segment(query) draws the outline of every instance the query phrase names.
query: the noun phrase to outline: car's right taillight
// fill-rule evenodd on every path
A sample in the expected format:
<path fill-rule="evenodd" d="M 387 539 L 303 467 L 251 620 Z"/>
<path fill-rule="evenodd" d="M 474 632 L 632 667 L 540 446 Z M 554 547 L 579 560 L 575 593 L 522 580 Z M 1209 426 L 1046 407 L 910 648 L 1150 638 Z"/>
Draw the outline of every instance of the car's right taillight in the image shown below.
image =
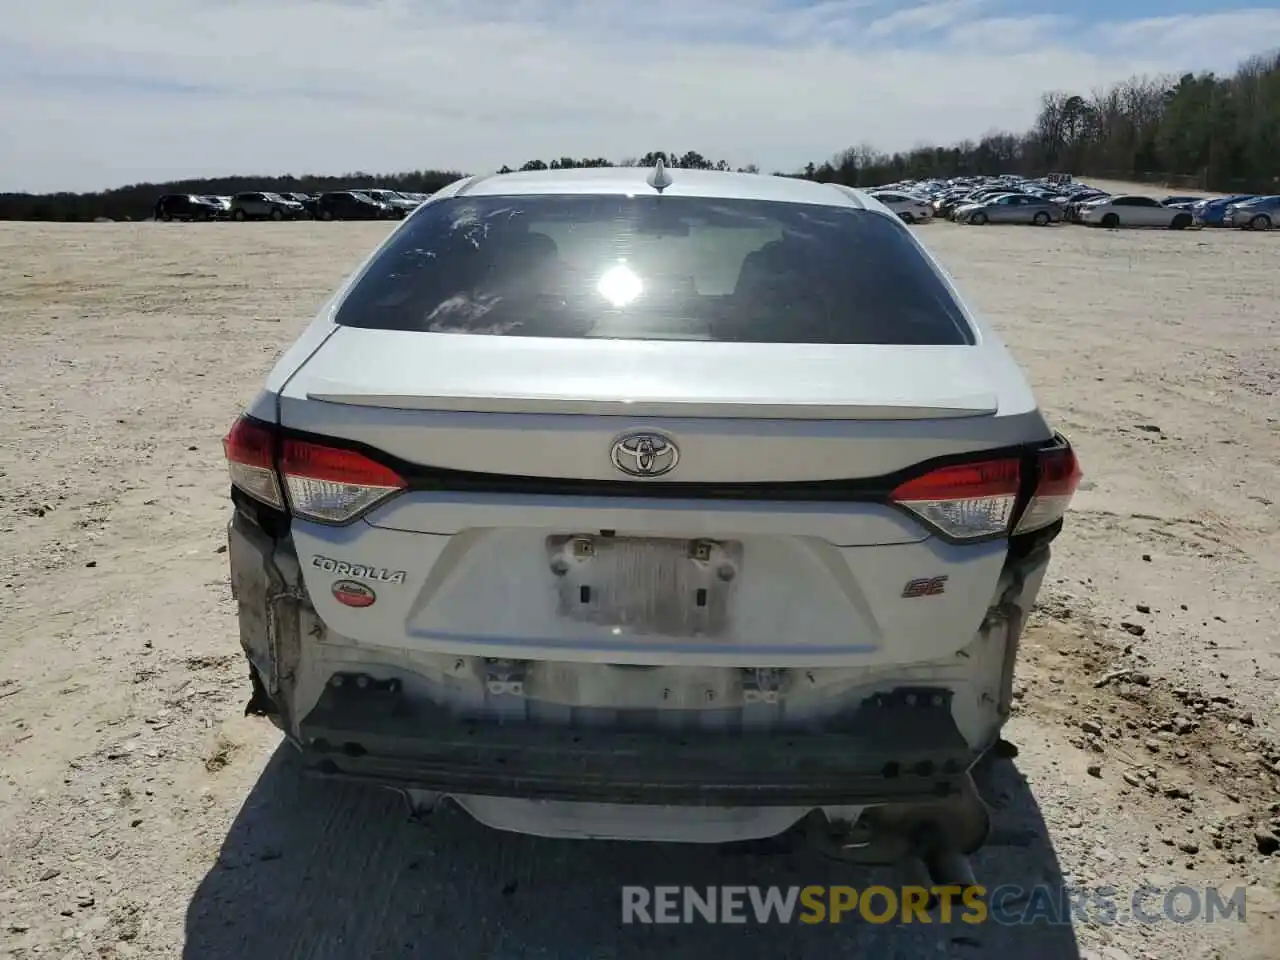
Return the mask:
<path fill-rule="evenodd" d="M 1069 443 L 1059 436 L 1053 444 L 1032 453 L 964 462 L 939 467 L 903 482 L 893 492 L 890 500 L 918 517 L 951 541 L 967 542 L 1028 533 L 1049 527 L 1064 516 L 1082 476 L 1075 454 Z"/>
<path fill-rule="evenodd" d="M 1015 456 L 944 466 L 902 483 L 892 493 L 891 501 L 913 513 L 951 539 L 966 541 L 992 537 L 1007 533 L 1017 503 L 1021 481 L 1021 460 Z"/>
<path fill-rule="evenodd" d="M 1078 461 L 1071 446 L 1064 442 L 1062 446 L 1040 451 L 1037 456 L 1035 486 L 1027 506 L 1013 531 L 1015 535 L 1042 529 L 1056 522 L 1064 516 L 1082 477 Z"/>

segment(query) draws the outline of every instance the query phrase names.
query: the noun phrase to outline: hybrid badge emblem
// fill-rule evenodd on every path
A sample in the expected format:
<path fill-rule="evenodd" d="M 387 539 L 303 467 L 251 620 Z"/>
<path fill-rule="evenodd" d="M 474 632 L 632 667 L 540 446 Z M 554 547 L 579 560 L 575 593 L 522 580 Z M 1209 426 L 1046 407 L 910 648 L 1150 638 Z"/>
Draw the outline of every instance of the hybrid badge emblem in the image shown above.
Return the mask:
<path fill-rule="evenodd" d="M 679 462 L 679 451 L 673 442 L 664 436 L 652 433 L 630 433 L 622 436 L 614 442 L 611 452 L 611 460 L 615 467 L 622 472 L 635 477 L 656 477 L 670 472 Z"/>

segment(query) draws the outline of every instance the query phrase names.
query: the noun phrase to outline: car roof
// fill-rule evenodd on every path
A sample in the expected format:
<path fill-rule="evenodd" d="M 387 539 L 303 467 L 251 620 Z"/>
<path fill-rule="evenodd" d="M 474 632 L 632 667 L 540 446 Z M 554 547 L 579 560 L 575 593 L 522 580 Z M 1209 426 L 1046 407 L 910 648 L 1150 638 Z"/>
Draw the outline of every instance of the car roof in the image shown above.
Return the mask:
<path fill-rule="evenodd" d="M 757 200 L 863 208 L 868 206 L 865 194 L 852 188 L 781 176 L 673 168 L 666 168 L 670 184 L 662 191 L 663 195 L 729 199 Z M 439 196 L 495 196 L 557 194 L 657 195 L 657 191 L 646 182 L 655 169 L 648 166 L 525 171 L 476 177 L 456 182 L 440 192 Z"/>

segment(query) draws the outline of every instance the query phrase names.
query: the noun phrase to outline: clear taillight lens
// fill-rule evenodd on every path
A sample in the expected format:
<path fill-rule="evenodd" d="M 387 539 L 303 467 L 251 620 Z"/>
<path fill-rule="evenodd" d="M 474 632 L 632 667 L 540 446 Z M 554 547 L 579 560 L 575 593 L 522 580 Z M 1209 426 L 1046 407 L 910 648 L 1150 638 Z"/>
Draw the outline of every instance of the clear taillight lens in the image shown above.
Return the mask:
<path fill-rule="evenodd" d="M 1007 532 L 1018 497 L 1020 481 L 1020 462 L 1016 457 L 942 467 L 901 484 L 892 494 L 892 501 L 914 513 L 952 539 L 967 540 L 993 536 Z"/>
<path fill-rule="evenodd" d="M 1072 448 L 1068 445 L 1063 448 L 1045 451 L 1039 455 L 1035 490 L 1014 531 L 1019 534 L 1041 529 L 1054 523 L 1064 516 L 1082 477 L 1082 473 Z"/>
<path fill-rule="evenodd" d="M 357 452 L 304 441 L 285 438 L 279 463 L 291 510 L 296 516 L 328 523 L 343 523 L 353 519 L 387 498 L 405 489 L 406 481 L 392 469 Z"/>
<path fill-rule="evenodd" d="M 236 421 L 223 443 L 232 483 L 249 496 L 278 509 L 288 508 L 295 516 L 327 523 L 344 523 L 354 519 L 378 503 L 406 488 L 406 482 L 396 471 L 358 452 L 314 442 L 279 436 L 272 425 L 243 416 Z"/>
<path fill-rule="evenodd" d="M 224 440 L 223 445 L 232 484 L 251 497 L 282 510 L 284 503 L 275 468 L 275 433 L 269 426 L 242 416 L 237 420 Z"/>

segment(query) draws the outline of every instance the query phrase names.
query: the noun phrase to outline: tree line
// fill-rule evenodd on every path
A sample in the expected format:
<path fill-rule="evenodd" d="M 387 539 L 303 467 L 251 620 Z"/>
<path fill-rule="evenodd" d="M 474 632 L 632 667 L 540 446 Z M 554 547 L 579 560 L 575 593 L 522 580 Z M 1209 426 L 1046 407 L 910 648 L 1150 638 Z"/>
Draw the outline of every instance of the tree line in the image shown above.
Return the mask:
<path fill-rule="evenodd" d="M 1009 173 L 1040 175 L 1050 171 L 1144 181 L 1202 190 L 1280 192 L 1280 51 L 1246 59 L 1230 77 L 1206 73 L 1132 78 L 1091 92 L 1051 91 L 1042 95 L 1036 122 L 1025 132 L 992 131 L 976 140 L 885 154 L 869 145 L 852 146 L 824 162 L 778 174 L 866 187 L 904 179 Z M 0 194 L 0 219 L 78 221 L 97 219 L 136 220 L 149 218 L 157 197 L 168 192 L 225 195 L 252 190 L 312 193 L 374 186 L 419 193 L 431 193 L 466 174 L 456 171 L 424 170 L 380 175 L 359 172 L 338 176 L 241 176 L 137 184 L 95 193 Z M 695 151 L 654 151 L 616 162 L 603 158 L 536 159 L 499 171 L 654 165 L 659 158 L 674 168 L 727 170 L 736 168 Z M 759 172 L 753 164 L 739 171 Z"/>

